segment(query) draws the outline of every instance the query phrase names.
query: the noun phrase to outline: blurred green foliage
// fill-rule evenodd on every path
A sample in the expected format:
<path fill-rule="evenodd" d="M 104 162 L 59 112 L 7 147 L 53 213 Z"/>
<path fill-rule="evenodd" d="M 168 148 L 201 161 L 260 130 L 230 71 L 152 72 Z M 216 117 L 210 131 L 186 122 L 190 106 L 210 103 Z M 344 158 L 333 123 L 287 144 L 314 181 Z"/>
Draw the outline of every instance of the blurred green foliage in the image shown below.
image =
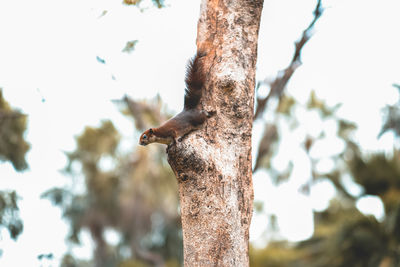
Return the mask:
<path fill-rule="evenodd" d="M 391 267 L 400 266 L 400 151 L 394 147 L 392 153 L 365 153 L 353 139 L 353 132 L 357 129 L 355 124 L 337 117 L 336 112 L 340 105 L 329 107 L 312 92 L 307 107 L 310 111 L 317 110 L 322 120 L 333 119 L 337 122 L 337 136 L 346 144 L 342 152 L 331 157 L 335 164 L 332 170 L 328 173 L 319 173 L 315 167 L 319 159 L 311 157 L 309 153 L 315 143 L 325 137 L 324 132 L 317 138 L 308 137 L 303 146 L 310 158 L 312 169 L 312 179 L 308 186 L 312 187 L 314 183 L 320 180 L 330 180 L 335 187 L 337 194 L 327 209 L 321 212 L 314 212 L 314 234 L 310 239 L 295 243 L 291 243 L 279 241 L 271 241 L 267 247 L 262 249 L 251 248 L 250 252 L 251 266 L 264 266 L 295 267 L 299 266 L 320 267 L 344 267 L 351 266 L 362 267 L 366 266 Z M 356 207 L 357 201 L 363 197 L 372 195 L 379 197 L 383 204 L 385 213 L 378 221 L 374 216 L 362 214 Z M 381 132 L 391 130 L 396 134 L 400 124 L 388 123 L 398 120 L 393 118 L 393 112 L 387 112 L 387 117 Z M 344 182 L 344 176 L 350 177 L 361 187 L 361 193 L 355 195 Z M 278 122 L 282 112 L 278 105 L 275 122 Z M 274 178 L 274 170 L 268 166 L 264 166 L 271 174 Z M 390 107 L 391 110 L 400 109 L 399 103 Z M 291 109 L 295 108 L 298 103 L 291 103 Z M 284 116 L 289 113 L 283 112 Z"/>
<path fill-rule="evenodd" d="M 27 116 L 17 110 L 12 108 L 3 96 L 2 90 L 0 87 L 0 161 L 10 161 L 16 171 L 22 171 L 28 168 L 25 156 L 30 147 L 30 146 L 24 138 L 24 136 L 27 126 Z M 14 191 L 0 191 L 0 227 L 3 227 L 7 229 L 11 238 L 16 240 L 23 230 L 23 223 L 19 216 L 19 209 L 17 204 L 18 200 L 18 194 Z"/>
<path fill-rule="evenodd" d="M 80 233 L 84 230 L 89 232 L 95 244 L 94 258 L 92 264 L 96 266 L 162 266 L 166 264 L 170 266 L 178 266 L 182 259 L 182 237 L 178 212 L 178 198 L 177 187 L 174 176 L 166 161 L 165 148 L 161 146 L 138 147 L 136 139 L 132 147 L 132 151 L 128 153 L 123 152 L 118 148 L 121 144 L 121 136 L 111 121 L 103 121 L 99 127 L 86 127 L 82 133 L 76 139 L 77 146 L 75 151 L 66 153 L 68 163 L 64 171 L 71 176 L 73 182 L 70 188 L 54 188 L 44 193 L 43 196 L 62 208 L 64 216 L 70 223 L 71 229 L 69 240 L 73 243 L 80 243 Z M 135 124 L 146 128 L 150 121 L 165 118 L 158 115 L 160 111 L 159 100 L 155 99 L 152 103 L 136 102 L 126 97 L 120 101 L 117 101 L 123 113 L 139 122 Z M 105 236 L 107 231 L 112 229 L 118 233 L 118 242 L 111 244 Z M 70 254 L 64 258 L 64 266 L 81 266 Z M 81 183 L 84 189 L 79 193 L 75 189 Z M 152 110 L 153 116 L 144 116 Z M 147 112 L 142 112 L 142 108 Z"/>
<path fill-rule="evenodd" d="M 398 139 L 400 136 L 400 103 L 399 105 L 400 100 L 400 98 L 397 103 L 394 105 L 390 105 L 386 106 L 385 111 L 385 120 L 380 133 L 379 136 L 389 131 L 393 131 L 393 132 Z M 393 88 L 394 86 L 399 92 L 400 94 L 400 85 L 398 84 L 393 84 Z"/>
<path fill-rule="evenodd" d="M 0 87 L 0 161 L 9 161 L 13 166 L 16 171 L 22 171 L 28 168 L 28 164 L 25 159 L 26 152 L 29 150 L 30 146 L 24 137 L 27 126 L 27 116 L 17 110 L 12 108 L 8 102 L 4 99 L 2 90 Z M 19 216 L 18 199 L 19 197 L 15 191 L 0 191 L 0 228 L 6 228 L 11 238 L 16 240 L 22 232 L 24 228 L 23 222 Z M 0 255 L 4 251 L 0 250 Z"/>
<path fill-rule="evenodd" d="M 0 191 L 0 226 L 7 228 L 11 238 L 15 240 L 22 233 L 23 229 L 23 225 L 22 221 L 19 217 L 19 209 L 17 203 L 18 197 L 15 191 L 10 192 Z"/>
<path fill-rule="evenodd" d="M 131 53 L 133 51 L 134 51 L 135 48 L 138 42 L 138 40 L 134 40 L 132 41 L 128 41 L 125 46 L 123 50 L 122 51 L 122 52 Z"/>
<path fill-rule="evenodd" d="M 27 117 L 19 111 L 11 108 L 7 101 L 4 98 L 0 87 L 0 161 L 10 161 L 16 170 L 20 171 L 26 169 L 28 165 L 25 159 L 25 156 L 30 147 L 30 145 L 25 141 L 24 136 L 25 131 L 27 127 Z"/>
<path fill-rule="evenodd" d="M 130 5 L 139 6 L 143 0 L 123 0 L 123 3 L 127 5 Z M 164 0 L 152 0 L 153 5 L 157 7 L 158 8 L 160 8 L 165 7 Z"/>

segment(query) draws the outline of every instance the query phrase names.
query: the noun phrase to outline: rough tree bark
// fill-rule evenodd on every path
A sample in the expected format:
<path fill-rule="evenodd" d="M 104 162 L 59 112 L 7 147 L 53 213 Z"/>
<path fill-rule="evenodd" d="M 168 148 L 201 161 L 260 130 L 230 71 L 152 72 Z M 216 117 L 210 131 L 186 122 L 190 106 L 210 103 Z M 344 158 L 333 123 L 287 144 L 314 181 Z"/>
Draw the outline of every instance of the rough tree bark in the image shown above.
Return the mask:
<path fill-rule="evenodd" d="M 207 80 L 201 104 L 204 110 L 217 112 L 209 119 L 201 129 L 191 134 L 181 142 L 168 149 L 168 160 L 177 178 L 179 186 L 184 247 L 184 266 L 249 266 L 249 228 L 252 215 L 253 197 L 251 155 L 251 140 L 253 115 L 255 77 L 258 33 L 263 0 L 202 0 L 201 11 L 198 27 L 197 47 L 207 54 L 203 60 Z"/>

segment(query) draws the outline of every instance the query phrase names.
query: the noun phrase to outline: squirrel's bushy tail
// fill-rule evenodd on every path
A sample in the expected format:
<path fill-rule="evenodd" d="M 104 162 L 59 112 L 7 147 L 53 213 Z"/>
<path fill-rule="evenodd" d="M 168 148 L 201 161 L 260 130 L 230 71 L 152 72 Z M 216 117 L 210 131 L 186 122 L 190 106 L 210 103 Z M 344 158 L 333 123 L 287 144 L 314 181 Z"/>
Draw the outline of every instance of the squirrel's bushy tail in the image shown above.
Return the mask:
<path fill-rule="evenodd" d="M 205 77 L 203 67 L 200 59 L 206 54 L 202 52 L 198 52 L 189 62 L 187 66 L 185 82 L 186 84 L 184 103 L 184 109 L 188 110 L 191 109 L 195 109 L 199 103 L 202 95 L 202 92 L 205 81 Z"/>

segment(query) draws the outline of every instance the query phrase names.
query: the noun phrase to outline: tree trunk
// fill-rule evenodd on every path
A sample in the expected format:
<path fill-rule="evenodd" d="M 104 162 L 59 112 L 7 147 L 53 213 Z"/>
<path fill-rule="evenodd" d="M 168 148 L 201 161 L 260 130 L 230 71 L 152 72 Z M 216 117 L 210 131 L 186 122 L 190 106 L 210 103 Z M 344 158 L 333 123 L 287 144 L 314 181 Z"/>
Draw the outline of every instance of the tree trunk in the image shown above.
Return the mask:
<path fill-rule="evenodd" d="M 201 103 L 203 109 L 215 113 L 200 130 L 194 132 L 182 141 L 170 147 L 168 151 L 168 160 L 177 178 L 179 187 L 184 248 L 184 266 L 249 266 L 249 228 L 252 215 L 253 197 L 251 157 L 251 142 L 258 32 L 263 0 L 240 0 L 232 1 L 202 0 L 201 11 L 198 27 L 197 48 L 206 53 L 203 63 L 207 79 Z"/>

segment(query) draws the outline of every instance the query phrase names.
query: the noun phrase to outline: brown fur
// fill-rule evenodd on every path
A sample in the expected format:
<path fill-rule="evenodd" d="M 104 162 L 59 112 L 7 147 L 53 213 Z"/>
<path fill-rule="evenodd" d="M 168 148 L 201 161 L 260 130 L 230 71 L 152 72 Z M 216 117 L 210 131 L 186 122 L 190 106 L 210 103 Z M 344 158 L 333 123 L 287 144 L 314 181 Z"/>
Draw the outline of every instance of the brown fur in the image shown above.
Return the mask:
<path fill-rule="evenodd" d="M 199 52 L 188 64 L 185 82 L 187 87 L 185 91 L 185 102 L 183 111 L 178 114 L 157 128 L 150 128 L 143 133 L 140 138 L 139 144 L 143 145 L 147 145 L 154 142 L 168 145 L 187 134 L 199 128 L 206 119 L 208 114 L 207 112 L 198 110 L 198 106 L 200 101 L 205 80 L 201 63 L 201 59 L 205 54 Z"/>
<path fill-rule="evenodd" d="M 178 138 L 183 136 L 199 128 L 204 121 L 205 121 L 207 117 L 207 113 L 202 111 L 194 110 L 185 110 L 180 113 L 157 128 L 151 128 L 147 130 L 141 135 L 140 140 L 140 145 L 145 145 L 156 142 L 157 143 L 167 144 L 168 145 L 175 141 L 176 142 Z"/>

